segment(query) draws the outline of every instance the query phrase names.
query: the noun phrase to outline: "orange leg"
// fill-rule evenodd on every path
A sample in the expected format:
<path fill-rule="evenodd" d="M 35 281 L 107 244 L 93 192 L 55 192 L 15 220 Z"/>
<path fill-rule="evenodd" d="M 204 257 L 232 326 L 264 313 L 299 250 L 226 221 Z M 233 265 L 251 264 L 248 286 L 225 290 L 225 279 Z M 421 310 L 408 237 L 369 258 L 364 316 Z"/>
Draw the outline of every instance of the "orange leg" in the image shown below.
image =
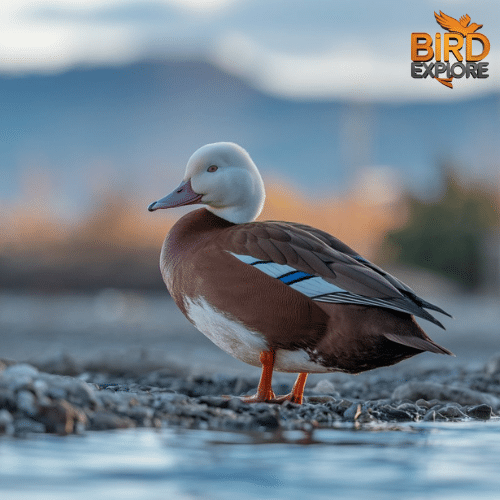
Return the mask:
<path fill-rule="evenodd" d="M 298 404 L 302 404 L 303 398 L 303 394 L 308 374 L 309 373 L 299 373 L 296 381 L 293 387 L 292 392 L 290 395 L 290 401 Z"/>
<path fill-rule="evenodd" d="M 264 351 L 260 353 L 260 361 L 262 365 L 262 371 L 260 381 L 258 386 L 257 393 L 253 396 L 243 397 L 242 400 L 249 403 L 254 402 L 270 402 L 275 399 L 275 395 L 272 389 L 272 377 L 275 358 L 275 352 L 271 350 L 272 351 Z"/>
<path fill-rule="evenodd" d="M 304 388 L 307 380 L 308 373 L 299 373 L 296 381 L 290 394 L 276 397 L 272 389 L 272 378 L 275 359 L 275 352 L 271 350 L 269 351 L 264 351 L 260 353 L 260 361 L 262 365 L 262 372 L 256 395 L 243 397 L 242 400 L 249 403 L 256 402 L 282 403 L 286 401 L 290 401 L 297 404 L 302 404 Z"/>
<path fill-rule="evenodd" d="M 303 394 L 308 374 L 309 373 L 299 373 L 295 383 L 291 392 L 287 395 L 276 398 L 272 402 L 278 403 L 282 403 L 286 401 L 290 401 L 297 404 L 302 404 L 303 400 Z"/>

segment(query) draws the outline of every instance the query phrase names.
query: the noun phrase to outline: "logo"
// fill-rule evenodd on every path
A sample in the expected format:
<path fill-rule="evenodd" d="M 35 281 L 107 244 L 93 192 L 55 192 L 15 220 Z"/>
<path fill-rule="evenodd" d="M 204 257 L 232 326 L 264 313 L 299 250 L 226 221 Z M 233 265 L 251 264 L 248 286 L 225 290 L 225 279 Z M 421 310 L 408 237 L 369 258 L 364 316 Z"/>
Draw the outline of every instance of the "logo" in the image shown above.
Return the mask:
<path fill-rule="evenodd" d="M 418 79 L 430 77 L 448 87 L 453 89 L 453 78 L 477 78 L 481 79 L 488 78 L 488 62 L 482 61 L 490 52 L 490 42 L 486 36 L 478 32 L 484 25 L 474 23 L 470 24 L 471 18 L 467 14 L 461 17 L 458 21 L 440 11 L 439 15 L 434 12 L 437 23 L 448 32 L 435 34 L 434 47 L 432 37 L 427 33 L 420 32 L 411 34 L 411 77 Z M 480 42 L 481 52 L 474 54 L 479 48 L 477 43 L 473 46 L 473 42 Z M 457 62 L 450 61 L 450 53 Z M 435 62 L 431 62 L 434 57 Z"/>

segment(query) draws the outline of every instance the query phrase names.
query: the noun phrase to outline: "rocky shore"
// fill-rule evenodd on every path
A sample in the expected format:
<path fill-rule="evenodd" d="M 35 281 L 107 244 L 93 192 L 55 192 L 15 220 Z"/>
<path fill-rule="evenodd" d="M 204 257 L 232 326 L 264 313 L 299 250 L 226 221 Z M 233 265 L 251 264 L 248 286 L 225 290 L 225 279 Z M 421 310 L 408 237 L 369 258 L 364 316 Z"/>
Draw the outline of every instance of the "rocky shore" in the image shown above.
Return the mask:
<path fill-rule="evenodd" d="M 401 376 L 388 378 L 375 371 L 360 378 L 343 374 L 328 374 L 306 388 L 304 404 L 247 404 L 234 396 L 254 393 L 258 380 L 254 377 L 236 377 L 219 375 L 189 376 L 166 368 L 139 375 L 114 375 L 101 372 L 84 372 L 73 376 L 48 373 L 28 364 L 11 364 L 0 361 L 0 435 L 26 436 L 32 433 L 54 433 L 63 435 L 94 430 L 104 430 L 137 427 L 156 427 L 177 426 L 188 428 L 240 431 L 285 430 L 335 427 L 346 422 L 361 424 L 392 422 L 487 420 L 500 415 L 500 354 L 496 354 L 481 368 L 428 368 L 409 373 L 401 372 Z M 284 393 L 291 388 L 283 384 L 275 386 L 277 393 Z"/>

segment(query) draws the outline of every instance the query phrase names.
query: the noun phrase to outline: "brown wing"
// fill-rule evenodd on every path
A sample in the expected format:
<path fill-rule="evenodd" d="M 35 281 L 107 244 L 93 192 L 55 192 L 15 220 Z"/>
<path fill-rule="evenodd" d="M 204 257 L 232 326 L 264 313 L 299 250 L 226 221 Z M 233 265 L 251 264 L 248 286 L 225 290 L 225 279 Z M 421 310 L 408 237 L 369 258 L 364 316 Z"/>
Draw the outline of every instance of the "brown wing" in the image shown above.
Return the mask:
<path fill-rule="evenodd" d="M 447 15 L 440 11 L 439 16 L 435 11 L 434 14 L 437 22 L 446 30 L 456 32 L 457 30 L 461 30 L 462 26 L 457 20 Z"/>
<path fill-rule="evenodd" d="M 350 256 L 331 248 L 317 237 L 304 230 L 285 223 L 273 222 L 255 222 L 231 227 L 225 233 L 226 238 L 224 242 L 225 248 L 233 253 L 252 256 L 263 261 L 267 261 L 290 266 L 300 271 L 320 277 L 350 292 L 371 297 L 399 297 L 400 293 L 389 283 L 370 269 L 359 263 Z"/>
<path fill-rule="evenodd" d="M 373 270 L 380 275 L 397 289 L 401 293 L 409 297 L 420 306 L 437 311 L 452 318 L 452 316 L 437 306 L 425 301 L 416 295 L 411 288 L 401 281 L 374 264 L 365 259 L 354 250 L 337 238 L 319 229 L 303 224 L 286 222 L 289 226 L 301 229 L 317 237 L 331 248 L 349 256 Z M 277 224 L 284 224 L 279 222 L 274 222 Z"/>
<path fill-rule="evenodd" d="M 424 307 L 439 309 L 418 298 L 410 288 L 364 259 L 342 242 L 327 233 L 305 225 L 280 222 L 255 222 L 229 227 L 219 235 L 221 248 L 238 255 L 250 256 L 260 261 L 290 266 L 294 269 L 319 277 L 348 293 L 366 298 L 366 305 L 376 305 L 401 310 L 429 320 L 442 327 L 441 323 L 426 311 Z"/>
<path fill-rule="evenodd" d="M 388 339 L 392 341 L 406 346 L 425 351 L 433 352 L 439 354 L 445 354 L 455 356 L 452 352 L 432 341 L 429 337 L 423 338 L 418 336 L 412 335 L 406 335 L 400 332 L 398 333 L 384 333 L 384 336 Z"/>
<path fill-rule="evenodd" d="M 286 223 L 287 226 L 303 230 L 319 239 L 326 244 L 331 248 L 353 257 L 360 257 L 358 253 L 340 240 L 326 232 L 308 225 L 304 224 L 291 222 Z M 285 223 L 277 221 L 268 221 L 278 224 L 285 224 Z"/>

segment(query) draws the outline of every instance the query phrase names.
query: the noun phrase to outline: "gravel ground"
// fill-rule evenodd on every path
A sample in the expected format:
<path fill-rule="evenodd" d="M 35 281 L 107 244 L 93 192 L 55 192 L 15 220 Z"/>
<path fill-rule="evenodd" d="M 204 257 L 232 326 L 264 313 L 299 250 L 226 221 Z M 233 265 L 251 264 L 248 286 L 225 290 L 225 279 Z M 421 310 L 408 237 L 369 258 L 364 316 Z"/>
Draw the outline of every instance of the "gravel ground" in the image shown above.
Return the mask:
<path fill-rule="evenodd" d="M 349 422 L 355 425 L 388 422 L 487 420 L 500 415 L 500 352 L 481 367 L 429 368 L 406 371 L 403 366 L 396 377 L 377 370 L 358 377 L 338 373 L 326 375 L 307 385 L 303 405 L 288 403 L 281 405 L 261 403 L 247 404 L 235 396 L 255 393 L 258 377 L 211 375 L 187 375 L 172 367 L 141 374 L 110 374 L 87 371 L 72 376 L 45 372 L 31 364 L 0 361 L 0 434 L 24 436 L 34 433 L 55 433 L 63 435 L 94 430 L 105 430 L 121 428 L 179 426 L 185 428 L 252 431 L 326 428 Z M 276 384 L 275 389 L 278 394 L 290 390 L 286 383 Z M 59 372 L 64 373 L 64 366 L 60 365 Z"/>
<path fill-rule="evenodd" d="M 448 421 L 475 419 L 486 420 L 500 415 L 500 353 L 486 361 L 498 348 L 498 325 L 500 320 L 497 297 L 441 297 L 437 302 L 460 320 L 447 322 L 447 333 L 425 324 L 431 337 L 457 354 L 457 358 L 423 354 L 397 365 L 354 376 L 340 373 L 309 376 L 303 405 L 245 404 L 235 396 L 255 393 L 258 383 L 259 370 L 228 356 L 192 327 L 172 303 L 163 295 L 128 293 L 109 290 L 95 294 L 69 295 L 0 294 L 0 353 L 7 361 L 0 360 L 0 434 L 19 436 L 45 432 L 63 434 L 116 428 L 177 426 L 189 428 L 245 431 L 325 428 L 341 425 L 366 425 L 382 422 Z M 273 388 L 278 395 L 290 392 L 295 376 L 275 373 Z"/>

